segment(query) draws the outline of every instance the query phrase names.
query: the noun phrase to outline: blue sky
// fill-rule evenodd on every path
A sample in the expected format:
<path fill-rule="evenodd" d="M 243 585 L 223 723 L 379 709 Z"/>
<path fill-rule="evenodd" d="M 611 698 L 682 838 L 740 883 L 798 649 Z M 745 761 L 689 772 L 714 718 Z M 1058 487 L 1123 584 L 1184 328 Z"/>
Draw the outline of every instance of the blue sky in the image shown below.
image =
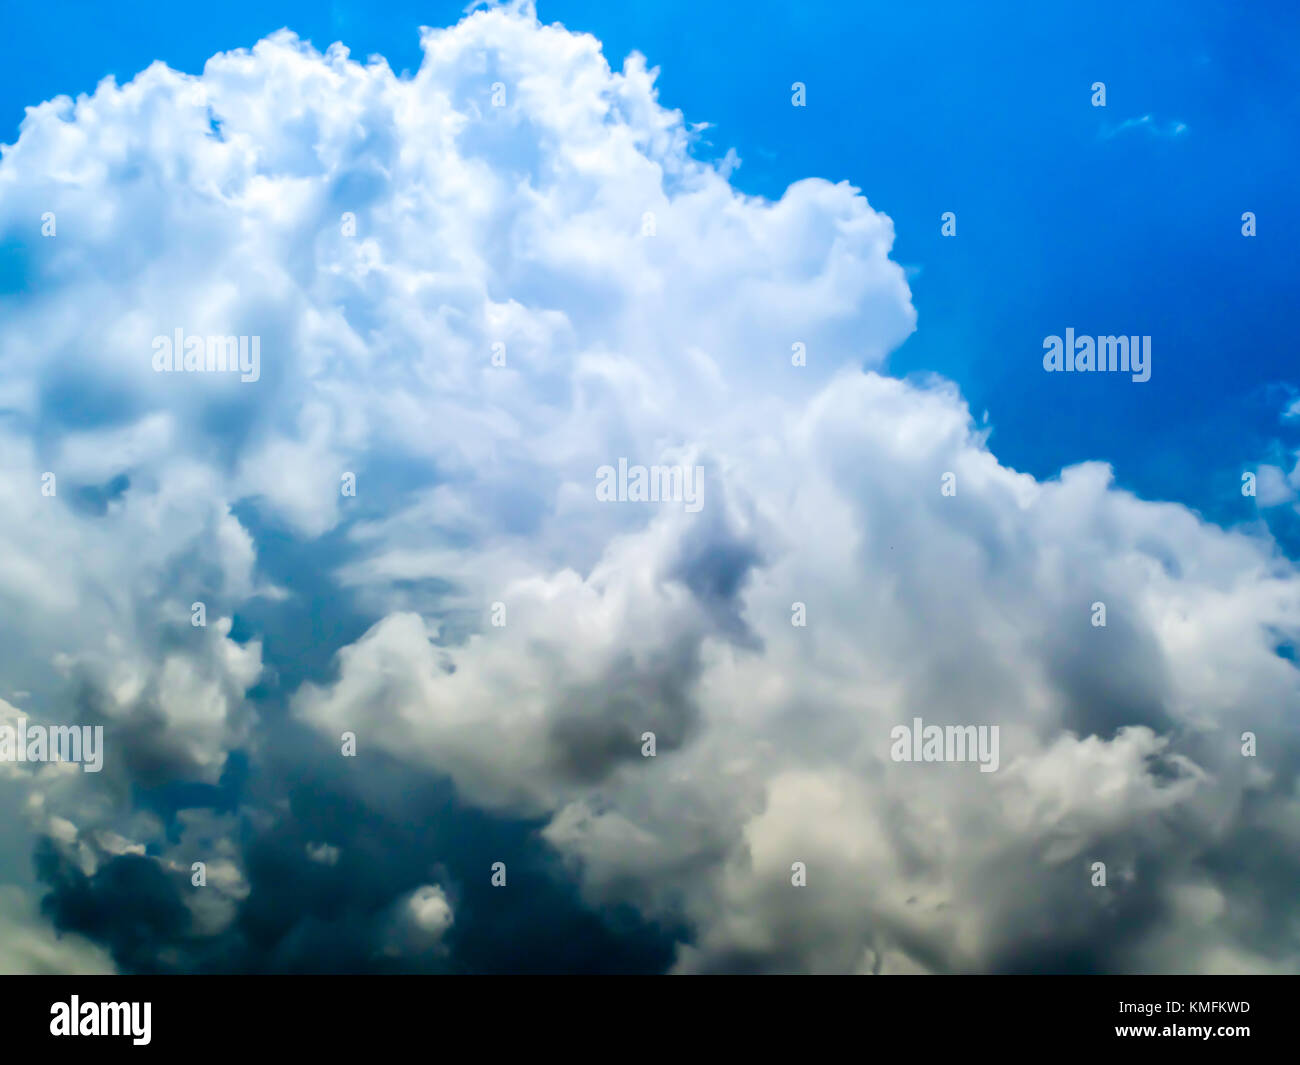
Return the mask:
<path fill-rule="evenodd" d="M 1112 462 L 1118 483 L 1148 497 L 1182 500 L 1220 523 L 1253 518 L 1239 494 L 1240 472 L 1281 446 L 1285 455 L 1300 447 L 1300 431 L 1279 421 L 1291 388 L 1300 388 L 1296 354 L 1295 250 L 1300 243 L 1292 167 L 1300 152 L 1300 67 L 1293 61 L 1300 11 L 1286 3 L 1028 5 L 785 3 L 715 4 L 670 0 L 646 6 L 543 0 L 538 15 L 598 36 L 612 65 L 635 49 L 660 68 L 660 102 L 712 127 L 697 154 L 718 157 L 733 147 L 744 161 L 732 180 L 743 191 L 772 198 L 803 176 L 850 181 L 896 223 L 895 260 L 909 266 L 919 329 L 890 360 L 891 372 L 936 371 L 958 382 L 978 417 L 986 409 L 995 429 L 991 445 L 1004 463 L 1043 478 L 1086 458 Z M 105 74 L 124 82 L 155 59 L 194 74 L 214 51 L 247 46 L 284 25 L 321 47 L 341 39 L 358 59 L 379 52 L 397 72 L 419 67 L 418 25 L 455 22 L 464 5 L 443 3 L 229 3 L 195 12 L 130 0 L 108 6 L 92 3 L 13 5 L 0 49 L 0 126 L 11 141 L 26 105 L 62 93 L 89 92 Z M 1042 338 L 1069 326 L 1081 334 L 1150 334 L 1154 337 L 1153 378 L 1139 387 L 1101 376 L 1085 382 L 1037 372 Z M 942 239 L 939 218 L 948 209 L 958 215 L 958 239 Z M 806 110 L 787 106 L 793 81 L 810 86 Z M 1240 215 L 1256 212 L 1258 236 L 1242 238 Z M 1107 107 L 1091 107 L 1091 84 L 1107 85 Z M 1294 550 L 1294 529 L 1284 521 L 1277 531 Z"/>
<path fill-rule="evenodd" d="M 102 775 L 0 762 L 0 806 L 25 813 L 0 827 L 0 971 L 1294 972 L 1300 969 L 1295 913 L 1300 612 L 1300 376 L 1294 351 L 1299 12 L 1287 4 L 803 4 L 595 3 L 521 0 L 464 17 L 460 4 L 228 3 L 204 11 L 136 1 L 8 5 L 0 53 L 0 615 L 0 745 L 19 719 L 105 728 Z M 1045 337 L 1150 335 L 1151 379 L 1043 372 Z M 890 739 L 918 719 L 1001 732 L 992 764 L 934 766 L 897 755 Z M 250 380 L 157 363 L 174 332 L 258 341 L 262 363 Z M 698 473 L 700 500 L 602 494 L 603 469 Z"/>

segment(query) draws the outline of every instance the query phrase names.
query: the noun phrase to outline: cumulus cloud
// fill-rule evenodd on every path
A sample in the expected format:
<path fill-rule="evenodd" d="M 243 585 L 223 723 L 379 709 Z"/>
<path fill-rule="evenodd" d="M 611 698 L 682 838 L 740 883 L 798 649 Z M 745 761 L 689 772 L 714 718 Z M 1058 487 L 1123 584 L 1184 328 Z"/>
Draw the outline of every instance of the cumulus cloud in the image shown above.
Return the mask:
<path fill-rule="evenodd" d="M 453 923 L 454 918 L 451 906 L 443 890 L 436 885 L 422 885 L 397 903 L 388 933 L 390 939 L 384 949 L 389 955 L 398 956 L 410 952 L 416 953 L 436 949 L 443 936 Z"/>
<path fill-rule="evenodd" d="M 106 725 L 104 778 L 23 770 L 51 919 L 106 945 L 124 969 L 498 968 L 528 956 L 544 967 L 750 971 L 1293 970 L 1297 738 L 1285 727 L 1298 676 L 1276 647 L 1300 631 L 1300 576 L 1270 541 L 1116 489 L 1105 464 L 1082 463 L 1043 483 L 1001 465 L 952 384 L 885 377 L 886 357 L 917 324 L 889 222 L 851 185 L 804 179 L 772 203 L 733 187 L 734 155 L 713 166 L 691 154 L 696 128 L 660 104 L 640 56 L 611 71 L 595 38 L 540 24 L 527 4 L 477 11 L 449 30 L 423 30 L 424 64 L 411 79 L 280 33 L 185 76 L 156 63 L 129 83 L 35 106 L 0 161 L 0 237 L 20 267 L 4 301 L 1 494 L 17 520 L 0 532 L 3 663 L 34 716 Z M 890 729 L 913 721 L 1000 726 L 1000 769 L 892 761 Z M 184 333 L 260 337 L 261 377 L 153 371 L 152 338 Z M 596 469 L 617 463 L 701 467 L 704 507 L 597 500 Z M 209 862 L 209 886 L 190 885 L 191 861 Z M 487 884 L 495 860 L 511 867 L 508 887 Z M 356 758 L 339 754 L 344 731 L 357 735 Z"/>
<path fill-rule="evenodd" d="M 1272 507 L 1295 501 L 1297 495 L 1296 484 L 1300 482 L 1300 463 L 1288 474 L 1281 468 L 1271 464 L 1263 463 L 1256 468 L 1256 499 L 1260 507 Z"/>
<path fill-rule="evenodd" d="M 14 885 L 0 886 L 0 973 L 7 975 L 100 975 L 112 973 L 114 969 L 107 951 L 78 935 L 59 936 L 42 920 L 38 910 L 29 896 Z"/>

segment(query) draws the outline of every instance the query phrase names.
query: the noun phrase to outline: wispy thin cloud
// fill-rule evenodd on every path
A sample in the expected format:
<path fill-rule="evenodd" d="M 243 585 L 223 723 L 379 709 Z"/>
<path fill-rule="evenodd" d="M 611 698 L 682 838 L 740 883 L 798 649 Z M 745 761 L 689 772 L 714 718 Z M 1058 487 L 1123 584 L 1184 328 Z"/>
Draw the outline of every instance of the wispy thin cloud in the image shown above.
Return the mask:
<path fill-rule="evenodd" d="M 1100 134 L 1101 139 L 1108 140 L 1135 130 L 1144 130 L 1153 136 L 1165 138 L 1176 138 L 1185 135 L 1188 129 L 1187 124 L 1175 119 L 1163 124 L 1148 113 L 1139 117 L 1129 118 L 1112 127 L 1103 127 Z"/>

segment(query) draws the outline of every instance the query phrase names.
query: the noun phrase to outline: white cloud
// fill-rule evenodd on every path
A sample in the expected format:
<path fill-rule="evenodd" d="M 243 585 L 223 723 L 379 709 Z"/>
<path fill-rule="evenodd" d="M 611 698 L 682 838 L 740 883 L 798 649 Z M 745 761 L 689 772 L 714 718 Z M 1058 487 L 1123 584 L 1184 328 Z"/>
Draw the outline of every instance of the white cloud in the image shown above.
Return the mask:
<path fill-rule="evenodd" d="M 1300 578 L 1268 542 L 1209 526 L 1182 506 L 1141 501 L 1114 487 L 1104 464 L 1082 464 L 1045 483 L 1000 465 L 952 385 L 902 382 L 873 373 L 916 323 L 902 269 L 889 259 L 894 227 L 850 185 L 801 180 L 774 204 L 737 193 L 723 166 L 695 162 L 683 116 L 660 107 L 642 59 L 611 73 L 594 38 L 536 24 L 527 10 L 492 9 L 424 37 L 425 63 L 410 81 L 279 34 L 187 77 L 156 64 L 126 86 L 34 108 L 0 165 L 0 232 L 32 234 L 31 219 L 56 210 L 60 235 L 27 244 L 30 297 L 6 306 L 2 499 L 17 521 L 0 532 L 0 617 L 12 683 L 55 714 L 86 704 L 114 725 L 122 771 L 48 800 L 78 838 L 118 820 L 121 776 L 218 778 L 231 749 L 266 741 L 245 696 L 264 674 L 260 642 L 236 643 L 230 620 L 263 586 L 254 531 L 235 516 L 251 506 L 298 544 L 341 528 L 348 551 L 318 612 L 357 602 L 375 623 L 337 656 L 338 677 L 294 692 L 293 714 L 331 740 L 351 728 L 360 748 L 451 779 L 469 804 L 546 820 L 544 836 L 570 863 L 588 896 L 690 924 L 677 969 L 928 971 L 1052 965 L 1083 944 L 1102 964 L 1133 969 L 1295 966 L 1265 878 L 1235 877 L 1217 857 L 1246 828 L 1284 855 L 1294 842 L 1294 740 L 1281 728 L 1297 679 L 1268 636 L 1300 631 Z M 1000 771 L 890 762 L 889 730 L 912 719 L 1001 726 Z M 150 339 L 180 326 L 188 333 L 261 336 L 261 380 L 152 372 Z M 596 502 L 595 469 L 618 461 L 703 465 L 704 509 Z M 440 941 L 452 912 L 442 888 L 424 887 L 394 908 L 387 951 Z M 245 887 L 235 853 L 222 854 L 230 897 L 203 919 L 219 931 Z M 1245 729 L 1263 736 L 1259 769 L 1238 750 Z M 211 600 L 207 630 L 189 626 L 190 601 Z M 1113 870 L 1106 890 L 1090 886 L 1092 860 Z M 45 469 L 60 471 L 58 498 L 40 496 Z M 790 885 L 791 862 L 807 862 L 808 887 Z M 658 756 L 642 758 L 642 732 L 656 732 Z M 791 626 L 792 603 L 806 603 L 808 626 Z M 1107 628 L 1089 623 L 1097 600 L 1107 603 Z M 357 475 L 356 498 L 340 495 L 343 473 Z M 505 627 L 489 623 L 492 602 L 507 605 Z M 944 472 L 957 474 L 955 498 L 938 490 Z"/>
<path fill-rule="evenodd" d="M 1292 486 L 1286 472 L 1279 467 L 1269 464 L 1260 464 L 1256 470 L 1256 500 L 1260 507 L 1272 507 L 1293 501 L 1296 497 L 1296 491 Z M 1300 470 L 1300 465 L 1295 469 Z"/>
<path fill-rule="evenodd" d="M 402 898 L 396 905 L 386 928 L 383 953 L 390 957 L 415 956 L 431 952 L 444 953 L 443 938 L 454 922 L 453 909 L 443 889 L 435 885 L 422 885 Z"/>
<path fill-rule="evenodd" d="M 109 975 L 116 971 L 105 949 L 77 935 L 57 935 L 44 924 L 32 899 L 18 886 L 0 884 L 0 975 Z"/>
<path fill-rule="evenodd" d="M 1163 138 L 1176 138 L 1186 134 L 1188 127 L 1186 123 L 1176 120 L 1171 120 L 1163 124 L 1149 113 L 1138 117 L 1125 119 L 1116 126 L 1103 128 L 1102 139 L 1110 139 L 1134 130 L 1144 130 L 1153 136 Z"/>

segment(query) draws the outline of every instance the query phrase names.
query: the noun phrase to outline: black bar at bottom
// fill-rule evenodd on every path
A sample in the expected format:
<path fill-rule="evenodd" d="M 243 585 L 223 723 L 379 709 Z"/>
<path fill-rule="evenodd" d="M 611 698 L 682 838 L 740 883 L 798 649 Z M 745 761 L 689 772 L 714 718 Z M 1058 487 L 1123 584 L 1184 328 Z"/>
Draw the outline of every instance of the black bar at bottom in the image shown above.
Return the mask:
<path fill-rule="evenodd" d="M 278 1049 L 340 1053 L 413 1045 L 438 1057 L 525 1052 L 584 1058 L 633 1050 L 644 1054 L 761 1053 L 765 1060 L 784 1053 L 825 1054 L 950 1050 L 1121 1049 L 1140 1053 L 1195 1050 L 1232 1055 L 1295 1047 L 1296 977 L 686 977 L 681 978 L 241 976 L 211 977 L 55 977 L 2 977 L 5 1050 L 96 1052 L 113 1042 L 129 1053 Z"/>

